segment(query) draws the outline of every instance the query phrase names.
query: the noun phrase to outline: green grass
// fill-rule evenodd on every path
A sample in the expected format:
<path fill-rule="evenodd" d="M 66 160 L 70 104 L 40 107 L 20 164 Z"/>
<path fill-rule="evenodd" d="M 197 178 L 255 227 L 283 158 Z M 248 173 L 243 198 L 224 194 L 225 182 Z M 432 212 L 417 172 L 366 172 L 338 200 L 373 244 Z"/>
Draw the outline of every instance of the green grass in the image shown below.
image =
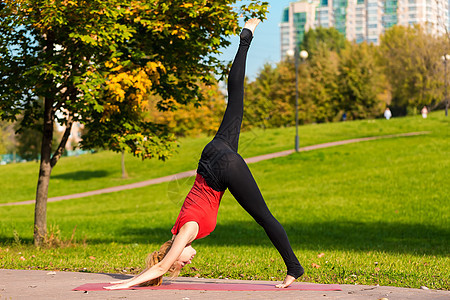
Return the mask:
<path fill-rule="evenodd" d="M 64 157 L 57 164 L 52 172 L 49 190 L 49 197 L 66 195 L 136 182 L 169 175 L 180 172 L 196 169 L 201 150 L 211 138 L 205 137 L 179 139 L 177 151 L 172 158 L 165 162 L 154 160 L 147 160 L 143 161 L 130 155 L 126 156 L 126 163 L 129 179 L 121 179 L 120 154 L 106 151 L 77 157 Z M 322 124 L 313 124 L 299 127 L 300 145 L 305 146 L 321 143 L 352 138 L 418 131 L 431 131 L 442 127 L 443 117 L 443 112 L 438 112 L 429 115 L 429 119 L 423 120 L 420 116 L 403 118 L 395 118 L 388 121 L 384 119 Z M 35 197 L 39 166 L 36 162 L 25 163 L 0 166 L 0 179 L 2 191 L 0 198 L 0 203 L 31 200 Z M 294 142 L 295 128 L 281 128 L 268 130 L 254 129 L 242 133 L 240 141 L 240 152 L 243 157 L 248 157 L 281 151 L 293 148 Z M 16 182 L 20 177 L 20 187 Z"/>
<path fill-rule="evenodd" d="M 249 165 L 272 212 L 285 227 L 294 250 L 306 271 L 301 280 L 320 283 L 375 284 L 418 288 L 424 286 L 435 289 L 449 289 L 450 267 L 449 251 L 450 239 L 448 181 L 450 162 L 448 151 L 450 145 L 448 120 L 439 113 L 431 114 L 428 120 L 415 117 L 410 118 L 301 126 L 304 145 L 363 136 L 425 130 L 433 131 L 428 135 L 378 140 L 295 154 Z M 41 269 L 100 272 L 138 273 L 142 267 L 145 256 L 171 237 L 170 229 L 179 211 L 183 197 L 189 190 L 193 178 L 132 190 L 47 204 L 49 224 L 60 230 L 62 239 L 68 240 L 76 226 L 76 246 L 36 250 L 32 245 L 33 206 L 0 207 L 0 268 Z M 183 270 L 182 276 L 196 276 L 218 278 L 281 280 L 286 272 L 283 262 L 263 231 L 243 210 L 227 191 L 222 201 L 216 229 L 209 237 L 196 241 L 193 246 L 199 251 L 193 264 Z M 281 142 L 284 132 L 293 133 L 292 128 L 259 132 L 243 151 L 249 156 L 288 149 L 291 141 Z M 106 153 L 77 157 L 79 173 L 86 164 L 93 170 L 110 170 L 115 163 L 111 155 L 108 169 L 106 161 L 96 164 Z M 160 174 L 193 169 L 195 165 L 174 166 L 179 162 L 193 154 L 183 146 L 169 169 L 154 166 L 154 173 Z M 107 176 L 85 180 L 84 185 L 100 186 L 115 178 L 112 171 Z M 184 140 L 185 144 L 200 148 L 208 138 Z M 153 174 L 149 167 L 138 168 L 137 163 L 133 168 L 149 176 Z M 70 175 L 59 183 L 70 184 Z M 62 170 L 61 164 L 60 174 L 69 174 L 72 170 Z M 100 158 L 87 162 L 83 161 L 94 157 Z M 16 176 L 15 182 L 25 182 Z M 258 149 L 255 145 L 271 149 Z M 140 178 L 136 170 L 134 179 Z M 73 184 L 81 184 L 76 179 Z"/>

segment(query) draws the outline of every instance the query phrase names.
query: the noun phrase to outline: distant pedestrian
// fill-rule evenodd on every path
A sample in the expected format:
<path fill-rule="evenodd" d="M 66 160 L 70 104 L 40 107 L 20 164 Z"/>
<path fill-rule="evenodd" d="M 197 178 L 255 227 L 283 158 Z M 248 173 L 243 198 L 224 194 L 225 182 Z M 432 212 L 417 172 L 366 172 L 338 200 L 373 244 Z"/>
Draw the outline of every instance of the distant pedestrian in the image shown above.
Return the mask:
<path fill-rule="evenodd" d="M 427 118 L 428 111 L 426 106 L 424 106 L 421 111 L 422 116 L 424 119 Z"/>
<path fill-rule="evenodd" d="M 346 121 L 347 117 L 347 115 L 345 111 L 342 116 L 342 121 Z"/>
<path fill-rule="evenodd" d="M 386 108 L 385 113 L 384 111 L 384 116 L 388 121 L 392 116 L 392 114 L 389 108 Z"/>

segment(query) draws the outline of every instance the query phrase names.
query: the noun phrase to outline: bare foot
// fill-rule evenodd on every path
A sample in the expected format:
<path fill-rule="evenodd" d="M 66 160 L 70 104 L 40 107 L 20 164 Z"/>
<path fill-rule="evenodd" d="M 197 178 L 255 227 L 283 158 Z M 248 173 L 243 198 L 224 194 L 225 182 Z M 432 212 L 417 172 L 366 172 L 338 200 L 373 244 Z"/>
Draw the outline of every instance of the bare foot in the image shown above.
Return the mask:
<path fill-rule="evenodd" d="M 285 288 L 292 284 L 295 280 L 295 278 L 293 276 L 287 275 L 283 282 L 284 283 L 278 284 L 275 286 L 278 288 Z"/>
<path fill-rule="evenodd" d="M 132 286 L 127 283 L 121 283 L 123 284 L 118 284 L 110 286 L 104 287 L 102 288 L 110 290 L 121 289 L 126 289 Z"/>
<path fill-rule="evenodd" d="M 244 28 L 246 28 L 252 31 L 252 35 L 253 34 L 257 26 L 260 22 L 261 21 L 257 18 L 254 18 L 250 19 L 245 23 Z"/>

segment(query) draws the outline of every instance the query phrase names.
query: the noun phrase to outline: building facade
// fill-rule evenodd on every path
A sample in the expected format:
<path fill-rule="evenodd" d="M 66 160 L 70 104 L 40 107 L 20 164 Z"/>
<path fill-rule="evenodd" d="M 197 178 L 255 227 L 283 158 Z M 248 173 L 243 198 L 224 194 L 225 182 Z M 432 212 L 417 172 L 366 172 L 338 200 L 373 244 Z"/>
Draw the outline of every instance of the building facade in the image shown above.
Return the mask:
<path fill-rule="evenodd" d="M 345 35 L 348 40 L 360 43 L 365 41 L 370 43 L 379 44 L 380 35 L 395 24 L 406 26 L 420 23 L 430 34 L 437 35 L 445 34 L 449 24 L 449 0 L 302 0 L 296 2 L 292 2 L 285 8 L 280 26 L 281 48 L 281 55 L 283 59 L 288 50 L 292 50 L 303 41 L 304 34 L 310 29 L 321 27 L 327 28 L 334 27 L 340 32 Z"/>

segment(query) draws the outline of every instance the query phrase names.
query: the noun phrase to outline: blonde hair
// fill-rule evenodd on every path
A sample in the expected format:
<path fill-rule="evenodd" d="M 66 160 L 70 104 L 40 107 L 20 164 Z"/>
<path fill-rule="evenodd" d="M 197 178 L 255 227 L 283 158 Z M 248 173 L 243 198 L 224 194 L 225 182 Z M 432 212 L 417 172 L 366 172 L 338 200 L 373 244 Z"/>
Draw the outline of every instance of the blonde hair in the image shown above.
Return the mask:
<path fill-rule="evenodd" d="M 146 261 L 146 265 L 147 269 L 148 269 L 160 262 L 167 254 L 172 246 L 173 240 L 169 240 L 160 247 L 159 251 L 155 251 L 147 256 Z M 177 277 L 181 270 L 181 266 L 177 261 L 170 267 L 169 272 L 172 278 Z M 140 286 L 158 286 L 162 284 L 162 276 L 159 277 L 140 284 Z"/>

